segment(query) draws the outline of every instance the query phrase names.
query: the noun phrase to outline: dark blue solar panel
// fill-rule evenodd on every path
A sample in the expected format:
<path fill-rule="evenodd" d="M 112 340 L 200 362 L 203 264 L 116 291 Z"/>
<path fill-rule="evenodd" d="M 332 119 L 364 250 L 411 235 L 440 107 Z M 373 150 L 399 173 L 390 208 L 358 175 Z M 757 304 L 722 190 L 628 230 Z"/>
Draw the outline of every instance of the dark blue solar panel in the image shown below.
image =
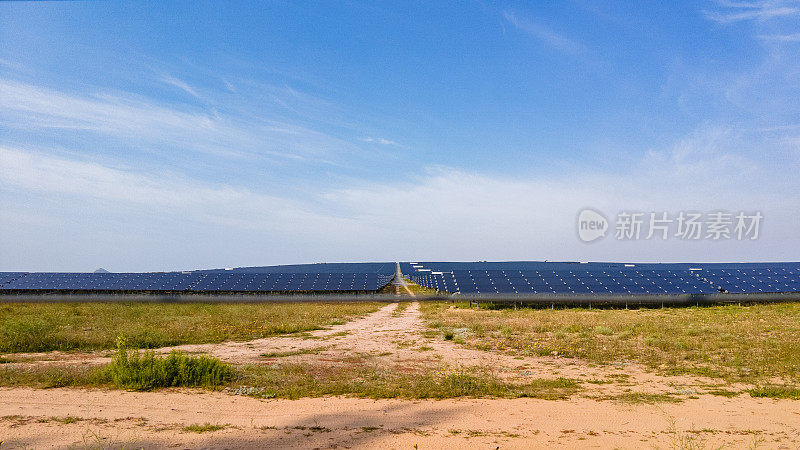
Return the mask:
<path fill-rule="evenodd" d="M 650 294 L 792 292 L 800 292 L 800 263 L 706 264 L 659 264 L 579 263 L 510 262 L 504 263 L 404 263 L 400 266 L 409 278 L 423 286 L 446 292 L 478 293 Z M 276 266 L 260 270 L 243 270 L 252 268 L 218 271 L 149 273 L 40 273 L 0 272 L 0 290 L 77 291 L 172 291 L 239 292 L 336 291 L 374 291 L 386 285 L 392 278 L 384 263 L 371 263 L 366 265 L 351 266 L 359 270 L 344 270 L 348 264 L 318 265 L 306 271 L 299 270 L 302 266 L 287 266 L 287 272 L 278 272 Z"/>
<path fill-rule="evenodd" d="M 698 277 L 688 270 L 684 270 L 607 268 L 603 270 L 580 270 L 572 266 L 569 270 L 560 271 L 548 270 L 477 270 L 455 271 L 438 274 L 431 272 L 415 272 L 410 275 L 415 282 L 427 287 L 451 292 L 472 293 L 545 293 L 576 294 L 674 294 L 697 293 L 714 293 L 718 290 L 713 284 Z M 778 286 L 773 280 L 769 286 Z M 445 281 L 448 277 L 452 280 L 449 284 Z"/>

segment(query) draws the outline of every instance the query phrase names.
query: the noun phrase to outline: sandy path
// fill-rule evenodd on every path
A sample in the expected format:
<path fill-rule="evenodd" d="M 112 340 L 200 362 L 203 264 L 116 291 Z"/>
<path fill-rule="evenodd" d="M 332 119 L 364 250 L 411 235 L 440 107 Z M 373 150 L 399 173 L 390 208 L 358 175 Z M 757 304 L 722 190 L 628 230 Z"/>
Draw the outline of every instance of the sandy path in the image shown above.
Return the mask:
<path fill-rule="evenodd" d="M 288 362 L 335 365 L 353 356 L 389 367 L 478 366 L 490 369 L 506 379 L 523 381 L 527 378 L 568 377 L 583 381 L 583 391 L 568 401 L 549 401 L 526 399 L 472 399 L 437 401 L 372 400 L 341 398 L 290 400 L 261 400 L 225 394 L 185 390 L 152 393 L 67 389 L 42 390 L 0 389 L 0 418 L 0 439 L 3 449 L 16 446 L 48 447 L 63 444 L 82 446 L 115 442 L 129 446 L 161 447 L 169 445 L 196 447 L 337 447 L 382 446 L 405 449 L 416 443 L 431 448 L 455 447 L 514 448 L 559 445 L 583 447 L 638 447 L 646 445 L 686 447 L 678 441 L 745 447 L 758 442 L 770 447 L 799 448 L 800 402 L 754 399 L 744 394 L 731 399 L 702 394 L 714 380 L 688 377 L 660 377 L 632 364 L 596 368 L 578 360 L 554 357 L 515 357 L 465 348 L 434 334 L 427 337 L 416 301 L 399 313 L 393 303 L 374 313 L 328 329 L 305 334 L 238 342 L 180 346 L 183 351 L 211 354 L 231 363 L 280 364 Z M 596 398 L 628 391 L 675 394 L 685 400 L 680 404 L 628 405 Z M 64 355 L 53 353 L 41 356 L 64 363 L 91 364 L 108 361 L 100 353 Z M 181 431 L 185 425 L 206 422 L 231 425 L 222 430 L 200 434 Z M 71 424 L 39 420 L 53 416 L 73 416 L 85 419 Z M 598 379 L 614 381 L 606 385 L 586 382 Z"/>
<path fill-rule="evenodd" d="M 519 448 L 562 446 L 588 448 L 688 447 L 679 441 L 712 448 L 720 446 L 747 447 L 757 443 L 766 448 L 797 448 L 800 443 L 800 403 L 746 398 L 703 397 L 680 404 L 626 406 L 615 403 L 581 399 L 569 401 L 479 399 L 430 401 L 370 400 L 347 398 L 333 398 L 292 400 L 263 400 L 188 390 L 152 393 L 66 389 L 42 390 L 0 388 L 0 434 L 4 449 L 20 447 L 96 446 L 143 447 L 283 448 L 290 447 L 311 448 L 362 447 L 411 448 L 416 443 L 421 448 Z M 206 422 L 227 426 L 221 430 L 199 434 L 182 430 L 185 425 Z M 38 421 L 52 416 L 59 417 L 73 416 L 82 419 L 67 425 L 51 419 L 44 423 Z"/>

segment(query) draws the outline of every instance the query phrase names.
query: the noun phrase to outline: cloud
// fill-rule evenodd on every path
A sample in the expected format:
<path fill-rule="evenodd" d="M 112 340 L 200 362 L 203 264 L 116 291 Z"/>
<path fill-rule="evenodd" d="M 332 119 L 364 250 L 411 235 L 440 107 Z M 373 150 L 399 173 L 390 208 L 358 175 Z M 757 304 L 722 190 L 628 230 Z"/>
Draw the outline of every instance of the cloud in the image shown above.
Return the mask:
<path fill-rule="evenodd" d="M 763 174 L 759 164 L 737 152 L 743 138 L 742 133 L 726 127 L 716 127 L 706 126 L 698 129 L 666 150 L 651 150 L 646 153 L 638 168 L 658 178 L 684 179 L 689 180 L 703 178 L 709 179 L 704 184 L 718 185 L 711 180 L 724 180 L 734 178 L 760 178 Z"/>
<path fill-rule="evenodd" d="M 702 127 L 674 144 L 651 152 L 632 165 L 608 171 L 573 166 L 551 175 L 512 176 L 446 167 L 429 167 L 410 177 L 382 181 L 350 180 L 345 189 L 310 187 L 301 194 L 266 193 L 236 185 L 235 180 L 225 183 L 204 181 L 187 174 L 147 171 L 110 162 L 104 164 L 51 150 L 0 146 L 0 200 L 5 206 L 0 212 L 0 269 L 71 270 L 111 265 L 114 270 L 150 270 L 342 260 L 477 259 L 623 260 L 639 261 L 724 260 L 786 260 L 800 243 L 796 230 L 796 211 L 800 209 L 800 200 L 790 165 L 773 171 L 762 159 L 742 156 L 735 150 L 749 145 L 746 133 L 723 127 Z M 620 211 L 761 210 L 766 218 L 762 238 L 752 243 L 725 242 L 622 242 L 607 238 L 588 246 L 577 239 L 574 222 L 579 209 L 592 206 L 612 219 Z"/>
<path fill-rule="evenodd" d="M 135 148 L 146 149 L 156 146 L 168 146 L 175 150 L 206 153 L 231 158 L 246 158 L 265 157 L 304 161 L 308 163 L 333 164 L 337 154 L 353 150 L 353 146 L 341 138 L 301 125 L 285 117 L 264 117 L 263 111 L 256 108 L 224 112 L 186 105 L 178 106 L 127 92 L 111 91 L 98 91 L 81 94 L 68 93 L 10 79 L 0 78 L 0 101 L 3 105 L 0 115 L 0 124 L 10 129 L 15 129 L 41 137 L 41 133 L 50 130 L 72 129 L 120 140 Z"/>
<path fill-rule="evenodd" d="M 368 143 L 372 143 L 389 146 L 393 146 L 403 148 L 407 148 L 407 146 L 398 143 L 394 141 L 383 138 L 364 137 L 359 139 L 360 141 Z"/>
<path fill-rule="evenodd" d="M 800 9 L 791 2 L 786 3 L 782 2 L 768 1 L 740 2 L 734 2 L 718 1 L 720 9 L 716 10 L 707 10 L 703 11 L 704 15 L 710 20 L 723 24 L 727 24 L 753 20 L 758 21 L 764 21 L 780 17 L 793 16 L 800 14 Z"/>
<path fill-rule="evenodd" d="M 161 77 L 161 81 L 167 84 L 178 88 L 191 95 L 196 98 L 200 98 L 200 96 L 194 88 L 187 83 L 182 80 L 172 76 L 166 75 Z"/>
<path fill-rule="evenodd" d="M 11 69 L 17 70 L 21 70 L 23 66 L 21 64 L 8 60 L 0 58 L 0 66 L 2 66 Z"/>
<path fill-rule="evenodd" d="M 209 223 L 224 223 L 243 229 L 297 231 L 297 225 L 311 221 L 329 226 L 346 220 L 314 214 L 299 200 L 256 193 L 248 189 L 222 184 L 215 184 L 196 180 L 172 173 L 146 173 L 129 168 L 119 168 L 43 152 L 0 146 L 0 164 L 4 169 L 0 174 L 0 185 L 30 193 L 70 198 L 99 200 L 105 202 L 106 208 L 127 207 L 151 213 L 174 215 L 186 219 Z"/>
<path fill-rule="evenodd" d="M 225 79 L 222 79 L 222 81 L 225 87 L 228 91 L 232 93 L 236 93 L 238 92 L 236 88 L 232 83 Z"/>
<path fill-rule="evenodd" d="M 760 39 L 766 41 L 780 42 L 784 43 L 793 42 L 800 42 L 800 33 L 792 33 L 794 34 L 770 35 L 761 35 L 757 37 Z"/>
<path fill-rule="evenodd" d="M 582 43 L 563 36 L 544 26 L 524 17 L 522 17 L 512 12 L 505 11 L 502 16 L 511 24 L 518 29 L 537 39 L 544 44 L 560 52 L 574 56 L 585 53 L 586 49 Z"/>

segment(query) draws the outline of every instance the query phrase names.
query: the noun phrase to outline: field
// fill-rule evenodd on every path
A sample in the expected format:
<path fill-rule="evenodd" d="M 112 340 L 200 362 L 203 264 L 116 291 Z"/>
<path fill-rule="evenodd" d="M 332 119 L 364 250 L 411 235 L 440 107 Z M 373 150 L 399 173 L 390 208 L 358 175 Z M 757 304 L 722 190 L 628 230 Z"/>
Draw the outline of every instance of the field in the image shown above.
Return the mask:
<path fill-rule="evenodd" d="M 106 440 L 122 434 L 121 446 L 159 446 L 170 445 L 248 447 L 257 442 L 273 446 L 320 447 L 366 445 L 449 447 L 485 446 L 522 447 L 554 445 L 632 447 L 647 442 L 656 447 L 701 448 L 705 446 L 797 446 L 797 422 L 800 412 L 800 304 L 625 310 L 599 309 L 494 309 L 457 303 L 404 301 L 393 304 L 354 303 L 332 304 L 3 304 L 0 308 L 0 404 L 0 434 L 15 445 L 47 444 L 33 436 L 72 437 L 75 443 L 86 442 L 86 430 Z M 101 411 L 81 406 L 87 401 L 105 405 Z M 508 410 L 515 419 L 497 420 Z M 223 405 L 236 403 L 235 411 Z"/>
<path fill-rule="evenodd" d="M 516 356 L 557 356 L 580 359 L 598 365 L 611 365 L 623 362 L 643 364 L 652 371 L 667 375 L 694 374 L 735 382 L 764 382 L 776 379 L 788 382 L 800 382 L 800 304 L 782 304 L 762 305 L 623 310 L 617 309 L 525 309 L 475 310 L 464 304 L 454 306 L 442 303 L 429 303 L 422 306 L 423 314 L 433 328 L 462 344 L 473 348 Z"/>
<path fill-rule="evenodd" d="M 240 341 L 314 330 L 345 321 L 350 317 L 376 311 L 380 305 L 373 303 L 335 303 L 313 304 L 282 303 L 270 304 L 211 304 L 201 303 L 187 304 L 165 303 L 0 303 L 0 353 L 109 349 L 115 347 L 117 337 L 125 335 L 129 346 L 137 348 L 153 348 L 188 344 L 221 342 L 229 340 Z"/>

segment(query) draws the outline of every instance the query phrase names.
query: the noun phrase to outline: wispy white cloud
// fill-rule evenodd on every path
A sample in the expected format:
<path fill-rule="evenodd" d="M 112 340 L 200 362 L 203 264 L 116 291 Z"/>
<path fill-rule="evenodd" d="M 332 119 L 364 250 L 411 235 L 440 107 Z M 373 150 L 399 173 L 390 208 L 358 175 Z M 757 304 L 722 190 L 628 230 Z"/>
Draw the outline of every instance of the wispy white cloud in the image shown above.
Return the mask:
<path fill-rule="evenodd" d="M 372 143 L 389 146 L 393 146 L 403 148 L 407 148 L 407 146 L 391 140 L 379 137 L 375 138 L 376 137 L 364 137 L 359 139 L 360 141 L 368 143 Z"/>
<path fill-rule="evenodd" d="M 800 33 L 794 33 L 790 34 L 765 35 L 759 35 L 758 38 L 765 41 L 782 42 L 788 43 L 789 42 L 800 42 Z"/>
<path fill-rule="evenodd" d="M 585 53 L 586 49 L 583 44 L 573 39 L 564 36 L 532 20 L 510 11 L 505 11 L 502 16 L 511 24 L 518 29 L 537 39 L 544 44 L 556 50 L 573 56 Z"/>
<path fill-rule="evenodd" d="M 657 178 L 683 179 L 688 180 L 702 178 L 707 178 L 711 180 L 722 180 L 739 179 L 743 177 L 756 178 L 762 178 L 764 169 L 754 161 L 736 152 L 737 148 L 740 144 L 742 132 L 724 127 L 715 127 L 707 126 L 699 129 L 667 149 L 653 150 L 648 151 L 637 168 Z"/>
<path fill-rule="evenodd" d="M 106 201 L 112 210 L 115 204 L 120 207 L 140 207 L 159 214 L 178 215 L 184 218 L 205 222 L 233 224 L 239 229 L 280 230 L 287 231 L 305 221 L 323 222 L 329 224 L 344 220 L 317 214 L 308 211 L 302 201 L 288 198 L 258 193 L 244 188 L 205 182 L 173 173 L 147 173 L 131 168 L 116 167 L 48 153 L 0 146 L 0 164 L 4 169 L 0 174 L 0 185 L 32 193 Z"/>
<path fill-rule="evenodd" d="M 229 81 L 223 78 L 222 81 L 227 90 L 232 93 L 236 93 L 238 92 L 235 86 Z"/>
<path fill-rule="evenodd" d="M 184 81 L 176 77 L 168 75 L 164 75 L 166 76 L 161 77 L 161 81 L 169 85 L 176 87 L 181 90 L 191 95 L 196 98 L 200 98 L 200 96 L 194 88 Z"/>
<path fill-rule="evenodd" d="M 18 70 L 22 69 L 22 65 L 18 63 L 8 60 L 1 58 L 0 59 L 0 66 L 16 70 Z"/>
<path fill-rule="evenodd" d="M 766 1 L 740 2 L 717 1 L 719 8 L 715 10 L 704 10 L 703 13 L 708 19 L 722 24 L 727 24 L 750 20 L 763 21 L 780 17 L 793 16 L 800 14 L 800 8 L 798 8 L 796 2 L 785 2 L 768 0 Z"/>
<path fill-rule="evenodd" d="M 337 154 L 353 148 L 345 140 L 285 119 L 263 117 L 257 109 L 240 111 L 230 114 L 208 109 L 173 105 L 139 95 L 116 91 L 98 91 L 75 94 L 0 77 L 0 102 L 4 105 L 0 113 L 0 123 L 7 127 L 30 132 L 49 129 L 74 129 L 122 139 L 145 149 L 155 144 L 172 146 L 174 150 L 201 152 L 230 157 L 270 157 L 330 164 Z"/>

